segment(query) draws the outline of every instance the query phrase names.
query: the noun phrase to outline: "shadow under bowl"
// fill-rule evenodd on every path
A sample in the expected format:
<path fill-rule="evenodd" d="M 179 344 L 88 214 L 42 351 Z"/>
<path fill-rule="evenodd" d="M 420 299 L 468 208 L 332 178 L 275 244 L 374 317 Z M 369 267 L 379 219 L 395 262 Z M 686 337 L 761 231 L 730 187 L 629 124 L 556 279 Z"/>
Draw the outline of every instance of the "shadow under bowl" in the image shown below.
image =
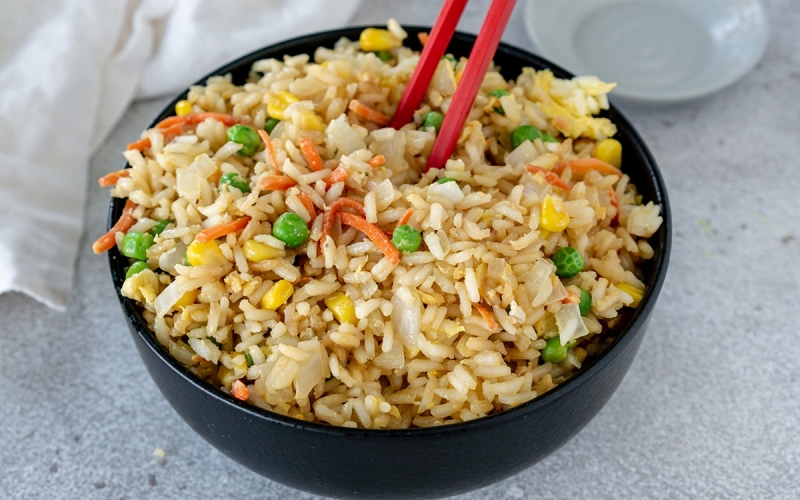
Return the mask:
<path fill-rule="evenodd" d="M 431 428 L 400 430 L 351 429 L 301 421 L 261 409 L 232 398 L 189 372 L 158 343 L 136 303 L 120 295 L 128 260 L 114 248 L 108 253 L 112 279 L 134 342 L 149 373 L 171 406 L 198 434 L 229 457 L 269 479 L 303 490 L 326 496 L 360 498 L 428 498 L 452 495 L 483 487 L 517 473 L 543 459 L 578 433 L 603 407 L 623 379 L 639 347 L 667 272 L 671 240 L 671 215 L 664 183 L 651 154 L 629 122 L 614 107 L 604 114 L 617 125 L 625 154 L 623 167 L 646 200 L 660 204 L 664 224 L 650 240 L 656 254 L 645 268 L 647 290 L 640 304 L 605 351 L 585 363 L 579 373 L 546 394 L 510 410 L 473 421 Z M 341 36 L 356 40 L 364 27 L 354 27 L 301 37 L 261 49 L 224 66 L 207 76 L 231 74 L 235 83 L 244 83 L 252 63 L 260 59 L 313 52 L 318 46 L 331 47 Z M 516 78 L 523 67 L 548 68 L 560 79 L 573 76 L 550 62 L 512 46 L 501 44 L 494 58 L 506 79 Z M 447 51 L 459 56 L 468 56 L 476 37 L 456 32 Z M 112 199 L 109 214 L 109 229 L 121 215 L 124 200 Z M 416 34 L 430 27 L 409 27 L 407 45 L 420 51 Z M 174 104 L 187 95 L 183 92 L 153 120 L 152 125 L 173 114 Z"/>

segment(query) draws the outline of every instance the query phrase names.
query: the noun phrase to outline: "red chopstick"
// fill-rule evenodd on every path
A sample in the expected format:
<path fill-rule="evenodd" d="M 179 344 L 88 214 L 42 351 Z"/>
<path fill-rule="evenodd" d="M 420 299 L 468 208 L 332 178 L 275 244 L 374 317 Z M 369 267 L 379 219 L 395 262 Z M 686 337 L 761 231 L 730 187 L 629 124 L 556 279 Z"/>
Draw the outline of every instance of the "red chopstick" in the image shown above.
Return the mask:
<path fill-rule="evenodd" d="M 483 80 L 485 74 L 498 46 L 503 33 L 517 0 L 493 0 L 475 43 L 464 72 L 448 109 L 424 171 L 434 168 L 442 168 L 451 154 L 474 103 L 475 98 Z"/>
<path fill-rule="evenodd" d="M 415 111 L 419 106 L 436 69 L 451 39 L 468 0 L 446 0 L 432 29 L 429 38 L 422 51 L 419 62 L 405 90 L 391 123 L 392 128 L 398 129 L 410 122 Z"/>

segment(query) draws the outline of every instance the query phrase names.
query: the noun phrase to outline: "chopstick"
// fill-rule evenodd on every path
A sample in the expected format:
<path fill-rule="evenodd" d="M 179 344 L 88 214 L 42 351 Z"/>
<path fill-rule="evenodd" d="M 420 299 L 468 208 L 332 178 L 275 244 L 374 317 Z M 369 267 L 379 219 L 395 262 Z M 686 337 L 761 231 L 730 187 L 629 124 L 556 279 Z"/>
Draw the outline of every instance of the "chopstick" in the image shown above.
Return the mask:
<path fill-rule="evenodd" d="M 470 55 L 464 72 L 448 109 L 425 168 L 426 173 L 430 168 L 443 168 L 452 151 L 459 137 L 467 117 L 471 110 L 478 91 L 483 81 L 484 76 L 495 53 L 514 7 L 516 0 L 493 0 Z"/>
<path fill-rule="evenodd" d="M 421 54 L 420 59 L 402 97 L 391 123 L 392 128 L 398 129 L 410 122 L 415 111 L 419 106 L 436 69 L 451 39 L 468 0 L 446 0 L 433 27 Z"/>

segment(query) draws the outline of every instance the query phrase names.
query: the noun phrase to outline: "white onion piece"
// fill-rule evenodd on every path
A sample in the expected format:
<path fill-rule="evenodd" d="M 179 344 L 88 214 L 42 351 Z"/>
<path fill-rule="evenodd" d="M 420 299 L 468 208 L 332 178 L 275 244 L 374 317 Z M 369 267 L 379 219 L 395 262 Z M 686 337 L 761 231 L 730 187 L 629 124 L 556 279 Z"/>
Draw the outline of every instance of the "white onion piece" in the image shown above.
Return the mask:
<path fill-rule="evenodd" d="M 187 290 L 185 288 L 178 280 L 175 280 L 167 286 L 156 298 L 154 302 L 154 306 L 157 316 L 162 317 L 171 311 L 174 306 Z"/>
<path fill-rule="evenodd" d="M 555 317 L 561 343 L 561 345 L 565 345 L 572 340 L 588 335 L 589 331 L 584 322 L 580 313 L 579 304 L 571 303 L 563 306 L 559 311 L 555 313 Z"/>
<path fill-rule="evenodd" d="M 295 387 L 295 397 L 297 400 L 306 399 L 311 390 L 320 382 L 324 381 L 329 375 L 330 370 L 327 356 L 325 350 L 320 344 L 318 339 L 315 338 L 308 341 L 303 342 L 304 346 L 297 345 L 305 351 L 311 350 L 311 356 L 301 364 L 299 371 L 294 383 Z"/>
<path fill-rule="evenodd" d="M 462 201 L 465 195 L 459 186 L 457 182 L 446 182 L 442 184 L 432 184 L 428 189 L 428 194 L 447 199 L 456 204 Z"/>
<path fill-rule="evenodd" d="M 418 337 L 420 334 L 421 312 L 421 302 L 417 294 L 412 291 L 413 300 L 411 305 L 406 304 L 398 295 L 394 295 L 391 300 L 393 308 L 391 318 L 396 338 L 400 339 L 404 346 L 411 348 L 416 346 Z"/>
<path fill-rule="evenodd" d="M 163 253 L 159 257 L 159 268 L 173 275 L 176 275 L 175 266 L 183 264 L 183 259 L 188 245 L 179 240 L 173 248 Z"/>
<path fill-rule="evenodd" d="M 399 342 L 393 342 L 390 350 L 382 353 L 373 360 L 373 363 L 379 368 L 384 370 L 401 369 L 405 363 L 403 345 Z"/>

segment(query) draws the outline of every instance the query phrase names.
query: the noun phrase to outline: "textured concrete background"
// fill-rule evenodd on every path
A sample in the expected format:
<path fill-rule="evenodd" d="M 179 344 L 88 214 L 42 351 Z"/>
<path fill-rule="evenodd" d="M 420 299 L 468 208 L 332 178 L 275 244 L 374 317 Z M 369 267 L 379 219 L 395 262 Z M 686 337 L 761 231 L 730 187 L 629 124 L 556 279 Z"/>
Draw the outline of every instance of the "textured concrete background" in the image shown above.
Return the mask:
<path fill-rule="evenodd" d="M 798 498 L 800 494 L 800 353 L 796 320 L 800 295 L 800 202 L 800 108 L 797 97 L 800 90 L 800 3 L 790 0 L 766 0 L 771 24 L 770 44 L 758 68 L 737 84 L 708 98 L 658 109 L 620 103 L 655 154 L 666 180 L 674 211 L 674 245 L 669 275 L 637 359 L 623 384 L 600 414 L 573 440 L 540 464 L 502 482 L 457 499 L 645 498 Z M 132 343 L 111 286 L 106 259 L 92 255 L 89 244 L 104 231 L 108 196 L 92 182 L 86 218 L 87 232 L 79 260 L 75 291 L 66 314 L 54 313 L 21 294 L 0 295 L 0 498 L 174 499 L 193 498 L 228 498 L 249 499 L 316 498 L 264 479 L 226 458 L 194 433 L 166 403 L 147 374 Z M 91 179 L 121 166 L 120 152 L 167 100 L 135 103 L 93 161 Z M 353 24 L 378 23 L 393 15 L 403 23 L 431 23 L 441 2 L 366 1 Z M 520 5 L 503 39 L 528 50 L 534 48 L 524 32 Z M 476 33 L 489 1 L 471 3 L 460 27 Z M 152 456 L 155 447 L 167 450 L 164 460 Z"/>

